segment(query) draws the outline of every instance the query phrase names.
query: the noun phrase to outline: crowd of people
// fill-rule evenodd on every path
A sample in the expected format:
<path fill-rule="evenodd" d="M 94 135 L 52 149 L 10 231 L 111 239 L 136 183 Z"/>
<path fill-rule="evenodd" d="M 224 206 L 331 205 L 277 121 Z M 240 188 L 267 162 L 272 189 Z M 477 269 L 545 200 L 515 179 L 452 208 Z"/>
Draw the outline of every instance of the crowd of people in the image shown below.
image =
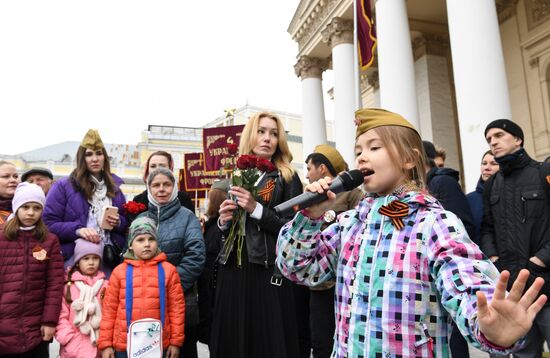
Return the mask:
<path fill-rule="evenodd" d="M 108 154 L 97 130 L 88 130 L 78 149 L 75 168 L 68 177 L 56 180 L 47 168 L 31 168 L 20 176 L 12 162 L 0 161 L 0 357 L 49 357 L 48 346 L 54 337 L 60 344 L 60 357 L 122 357 L 142 355 L 139 324 L 153 324 L 146 334 L 157 338 L 148 349 L 166 357 L 197 357 L 197 341 L 208 344 L 211 358 L 434 357 L 468 357 L 468 344 L 483 350 L 494 356 L 541 357 L 544 342 L 550 340 L 550 311 L 546 298 L 550 291 L 550 166 L 531 159 L 524 148 L 524 133 L 516 123 L 503 119 L 492 121 L 483 133 L 490 149 L 482 156 L 477 190 L 467 194 L 462 190 L 458 171 L 445 167 L 446 151 L 423 138 L 404 117 L 381 109 L 361 109 L 356 112 L 355 166 L 365 178 L 360 188 L 336 194 L 328 189 L 333 180 L 349 166 L 333 146 L 321 144 L 305 156 L 308 184 L 304 187 L 291 163 L 292 157 L 281 118 L 265 111 L 251 116 L 242 133 L 238 153 L 268 160 L 274 165 L 258 176 L 254 193 L 225 179 L 216 181 L 210 190 L 206 220 L 198 220 L 188 194 L 178 191 L 172 155 L 164 151 L 153 152 L 146 161 L 143 179 L 147 190 L 134 198 L 131 211 L 121 188 L 122 180 L 110 171 Z M 327 195 L 328 199 L 283 218 L 274 208 L 305 191 Z M 242 247 L 228 240 L 237 212 L 245 213 Z"/>

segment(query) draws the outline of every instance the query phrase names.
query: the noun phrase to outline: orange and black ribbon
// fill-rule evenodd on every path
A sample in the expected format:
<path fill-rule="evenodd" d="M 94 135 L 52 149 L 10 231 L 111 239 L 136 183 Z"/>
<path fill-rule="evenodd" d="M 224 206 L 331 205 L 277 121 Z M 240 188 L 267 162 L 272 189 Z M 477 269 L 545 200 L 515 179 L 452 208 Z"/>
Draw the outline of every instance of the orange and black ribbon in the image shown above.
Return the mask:
<path fill-rule="evenodd" d="M 265 203 L 269 203 L 271 199 L 275 186 L 275 180 L 273 179 L 269 179 L 271 180 L 268 180 L 264 188 L 259 191 L 258 194 L 262 199 Z"/>
<path fill-rule="evenodd" d="M 390 203 L 379 208 L 378 212 L 383 215 L 387 216 L 391 218 L 392 222 L 397 229 L 400 230 L 404 227 L 404 224 L 402 218 L 405 218 L 409 212 L 409 208 L 407 204 L 397 200 L 395 200 Z"/>

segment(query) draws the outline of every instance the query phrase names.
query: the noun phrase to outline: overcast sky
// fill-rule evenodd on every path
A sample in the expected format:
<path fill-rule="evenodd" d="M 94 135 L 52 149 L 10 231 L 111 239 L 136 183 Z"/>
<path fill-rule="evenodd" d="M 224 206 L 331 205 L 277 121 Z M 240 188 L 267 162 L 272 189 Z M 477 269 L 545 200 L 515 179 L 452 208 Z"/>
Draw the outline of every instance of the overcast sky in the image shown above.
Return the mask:
<path fill-rule="evenodd" d="M 247 104 L 301 114 L 301 85 L 293 70 L 298 49 L 287 30 L 299 0 L 167 1 L 160 0 L 142 1 L 112 0 L 88 1 L 0 0 L 0 117 L 1 127 L 0 154 L 14 154 L 67 140 L 80 140 L 88 128 L 98 128 L 105 142 L 136 144 L 148 124 L 198 127 L 223 114 L 223 109 L 240 107 Z"/>

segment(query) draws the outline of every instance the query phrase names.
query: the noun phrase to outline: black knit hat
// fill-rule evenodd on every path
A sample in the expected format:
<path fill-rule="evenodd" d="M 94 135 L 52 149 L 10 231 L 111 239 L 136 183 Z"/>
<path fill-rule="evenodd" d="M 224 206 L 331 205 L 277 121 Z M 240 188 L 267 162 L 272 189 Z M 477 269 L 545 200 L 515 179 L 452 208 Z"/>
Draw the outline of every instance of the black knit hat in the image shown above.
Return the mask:
<path fill-rule="evenodd" d="M 484 135 L 486 137 L 489 130 L 493 128 L 498 128 L 511 134 L 516 137 L 520 138 L 522 142 L 521 145 L 522 147 L 524 143 L 524 135 L 522 129 L 517 124 L 510 120 L 506 119 L 499 119 L 495 120 L 488 124 L 485 130 Z"/>

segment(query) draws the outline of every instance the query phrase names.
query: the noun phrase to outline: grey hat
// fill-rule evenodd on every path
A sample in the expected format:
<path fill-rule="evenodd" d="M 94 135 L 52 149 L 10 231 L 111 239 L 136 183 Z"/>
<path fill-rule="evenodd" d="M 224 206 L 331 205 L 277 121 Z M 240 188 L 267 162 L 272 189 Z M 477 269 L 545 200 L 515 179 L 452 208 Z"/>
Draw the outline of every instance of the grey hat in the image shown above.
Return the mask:
<path fill-rule="evenodd" d="M 39 174 L 47 177 L 52 180 L 53 180 L 53 175 L 51 171 L 49 169 L 41 167 L 33 167 L 24 172 L 21 177 L 21 182 L 25 182 L 29 176 L 35 174 Z"/>

